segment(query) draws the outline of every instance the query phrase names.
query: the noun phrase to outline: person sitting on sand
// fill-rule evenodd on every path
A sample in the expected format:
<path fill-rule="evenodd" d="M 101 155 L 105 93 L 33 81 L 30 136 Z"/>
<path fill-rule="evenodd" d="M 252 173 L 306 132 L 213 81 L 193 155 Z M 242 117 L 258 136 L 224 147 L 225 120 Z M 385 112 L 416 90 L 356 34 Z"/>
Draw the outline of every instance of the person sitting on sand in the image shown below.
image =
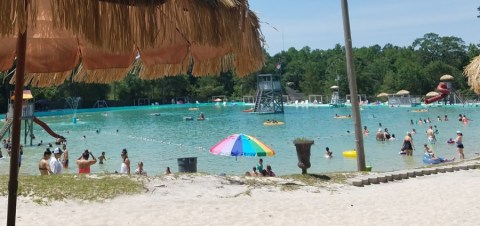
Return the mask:
<path fill-rule="evenodd" d="M 135 174 L 145 176 L 147 176 L 147 173 L 145 169 L 144 171 L 143 165 L 144 165 L 142 161 L 141 161 L 139 162 L 138 163 L 138 168 L 135 170 Z"/>
<path fill-rule="evenodd" d="M 260 175 L 263 177 L 267 177 L 268 175 L 267 170 L 263 169 L 265 170 L 262 170 Z"/>
<path fill-rule="evenodd" d="M 106 160 L 105 152 L 103 152 L 102 151 L 101 156 L 98 157 L 99 163 L 99 164 L 103 164 L 103 161 L 107 161 Z"/>
<path fill-rule="evenodd" d="M 273 173 L 272 169 L 270 165 L 267 165 L 266 172 L 267 172 L 267 176 L 271 177 L 275 177 L 276 176 L 274 172 Z"/>
<path fill-rule="evenodd" d="M 45 152 L 44 153 L 43 157 L 39 162 L 39 163 L 38 167 L 41 175 L 49 175 L 52 173 L 50 168 L 49 161 L 51 157 L 51 152 L 49 148 L 46 148 Z"/>
<path fill-rule="evenodd" d="M 166 167 L 166 169 L 164 173 L 166 175 L 171 174 L 171 172 L 170 167 Z"/>
<path fill-rule="evenodd" d="M 258 174 L 257 169 L 258 168 L 254 167 L 252 168 L 252 172 L 250 172 L 250 176 L 256 177 L 259 176 L 259 172 Z"/>
<path fill-rule="evenodd" d="M 89 174 L 91 170 L 90 171 L 90 166 L 96 163 L 97 161 L 93 154 L 86 149 L 78 159 L 77 158 L 78 172 L 80 174 Z M 93 157 L 91 158 L 93 159 L 89 160 L 89 156 Z"/>

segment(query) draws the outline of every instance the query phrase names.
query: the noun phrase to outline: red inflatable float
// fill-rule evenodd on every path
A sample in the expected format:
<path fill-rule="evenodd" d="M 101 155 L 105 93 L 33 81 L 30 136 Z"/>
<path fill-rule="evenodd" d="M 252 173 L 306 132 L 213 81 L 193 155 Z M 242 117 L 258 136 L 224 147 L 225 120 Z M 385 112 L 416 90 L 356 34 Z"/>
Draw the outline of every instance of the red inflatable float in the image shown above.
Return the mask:
<path fill-rule="evenodd" d="M 429 104 L 433 102 L 437 101 L 448 96 L 450 93 L 450 92 L 447 87 L 447 84 L 443 82 L 440 82 L 436 89 L 441 93 L 440 95 L 436 96 L 433 97 L 425 100 L 425 104 Z"/>

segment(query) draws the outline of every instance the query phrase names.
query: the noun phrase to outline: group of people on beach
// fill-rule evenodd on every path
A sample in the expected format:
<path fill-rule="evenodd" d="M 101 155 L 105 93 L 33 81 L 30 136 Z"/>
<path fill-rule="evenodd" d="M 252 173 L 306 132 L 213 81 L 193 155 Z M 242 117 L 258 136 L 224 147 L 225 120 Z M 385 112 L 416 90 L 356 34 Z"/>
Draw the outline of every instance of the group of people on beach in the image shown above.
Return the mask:
<path fill-rule="evenodd" d="M 264 159 L 260 158 L 257 165 L 253 167 L 251 172 L 248 172 L 248 170 L 245 174 L 246 176 L 261 177 L 274 177 L 277 175 L 272 171 L 272 167 L 269 165 L 268 164 L 264 169 L 263 160 Z"/>
<path fill-rule="evenodd" d="M 48 146 L 44 152 L 43 157 L 39 162 L 38 166 L 41 175 L 61 174 L 64 169 L 68 168 L 69 161 L 68 160 L 68 151 L 66 147 L 66 143 L 62 143 L 62 148 L 56 147 L 52 152 Z M 102 152 L 98 159 L 95 156 L 92 152 L 87 149 L 77 158 L 76 162 L 78 167 L 78 174 L 91 174 L 91 166 L 97 163 L 102 164 L 107 160 L 105 152 Z M 130 159 L 128 157 L 128 151 L 124 148 L 121 152 L 122 161 L 120 171 L 114 171 L 116 173 L 131 175 Z M 148 172 L 144 169 L 144 165 L 142 161 L 138 162 L 136 169 L 133 174 L 146 176 Z M 164 174 L 170 174 L 171 172 L 169 167 L 167 167 Z"/>

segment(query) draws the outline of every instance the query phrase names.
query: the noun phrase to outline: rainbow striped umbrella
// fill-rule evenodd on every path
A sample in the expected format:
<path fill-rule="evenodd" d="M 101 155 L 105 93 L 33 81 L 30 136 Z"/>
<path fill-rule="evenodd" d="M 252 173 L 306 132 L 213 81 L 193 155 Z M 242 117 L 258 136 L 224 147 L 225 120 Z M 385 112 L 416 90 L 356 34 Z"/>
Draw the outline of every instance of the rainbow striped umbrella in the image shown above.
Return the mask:
<path fill-rule="evenodd" d="M 210 149 L 210 153 L 217 155 L 232 156 L 274 156 L 276 152 L 256 138 L 252 136 L 244 134 L 233 134 L 219 142 Z"/>

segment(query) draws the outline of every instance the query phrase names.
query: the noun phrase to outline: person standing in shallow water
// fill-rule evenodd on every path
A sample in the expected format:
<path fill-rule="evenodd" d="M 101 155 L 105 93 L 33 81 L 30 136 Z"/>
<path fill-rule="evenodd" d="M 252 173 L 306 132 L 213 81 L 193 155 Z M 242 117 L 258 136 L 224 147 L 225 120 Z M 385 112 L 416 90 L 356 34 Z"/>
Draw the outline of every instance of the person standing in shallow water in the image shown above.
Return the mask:
<path fill-rule="evenodd" d="M 39 169 L 41 175 L 50 175 L 51 173 L 51 171 L 49 163 L 51 156 L 51 152 L 49 148 L 46 148 L 45 152 L 44 153 L 43 158 L 40 160 L 38 165 Z"/>
<path fill-rule="evenodd" d="M 89 152 L 88 149 L 84 151 L 81 156 L 77 159 L 78 171 L 79 174 L 90 174 L 91 170 L 90 166 L 96 163 L 97 161 L 92 152 Z M 90 161 L 89 158 L 91 155 L 92 159 Z"/>
<path fill-rule="evenodd" d="M 122 174 L 126 174 L 130 175 L 130 161 L 128 157 L 127 149 L 124 148 L 122 151 L 121 156 L 123 161 L 122 162 L 120 172 Z"/>
<path fill-rule="evenodd" d="M 99 163 L 99 164 L 103 164 L 103 161 L 107 161 L 106 160 L 105 152 L 103 152 L 102 151 L 101 156 L 98 157 Z"/>
<path fill-rule="evenodd" d="M 458 131 L 456 132 L 457 134 L 457 138 L 455 140 L 457 147 L 457 151 L 461 160 L 465 159 L 464 158 L 464 152 L 463 137 L 463 133 L 460 132 L 462 131 Z"/>
<path fill-rule="evenodd" d="M 414 147 L 413 142 L 413 138 L 412 140 L 411 133 L 409 132 L 407 132 L 407 134 L 404 138 L 402 147 L 402 151 L 406 152 L 407 157 L 408 156 L 412 156 L 413 154 Z"/>
<path fill-rule="evenodd" d="M 69 155 L 65 142 L 62 146 L 63 152 L 62 160 L 63 168 L 67 169 L 68 167 L 69 161 L 69 157 L 68 153 Z"/>

